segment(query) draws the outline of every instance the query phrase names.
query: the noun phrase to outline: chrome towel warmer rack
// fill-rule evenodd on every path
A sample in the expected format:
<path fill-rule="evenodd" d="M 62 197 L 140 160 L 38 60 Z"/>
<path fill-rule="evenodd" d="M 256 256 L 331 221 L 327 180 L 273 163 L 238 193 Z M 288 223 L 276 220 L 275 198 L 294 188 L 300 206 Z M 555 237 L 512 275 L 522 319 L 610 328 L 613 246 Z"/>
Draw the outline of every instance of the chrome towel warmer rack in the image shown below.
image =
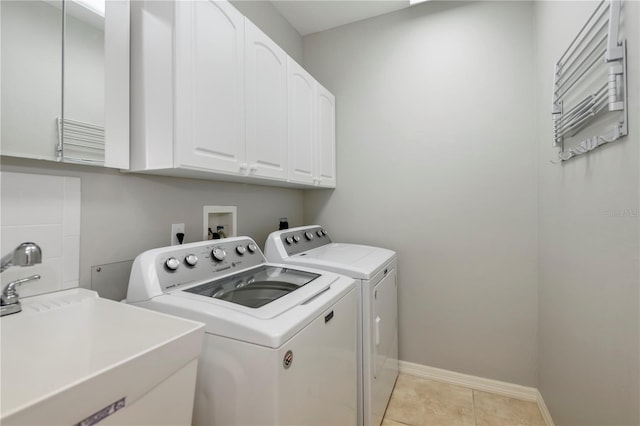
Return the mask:
<path fill-rule="evenodd" d="M 626 40 L 619 42 L 621 7 L 621 0 L 602 0 L 590 17 L 554 66 L 554 77 L 552 103 L 553 137 L 553 146 L 559 148 L 559 162 L 565 161 L 623 137 L 628 134 L 626 55 Z M 581 138 L 585 134 L 591 135 L 577 143 L 579 133 Z"/>

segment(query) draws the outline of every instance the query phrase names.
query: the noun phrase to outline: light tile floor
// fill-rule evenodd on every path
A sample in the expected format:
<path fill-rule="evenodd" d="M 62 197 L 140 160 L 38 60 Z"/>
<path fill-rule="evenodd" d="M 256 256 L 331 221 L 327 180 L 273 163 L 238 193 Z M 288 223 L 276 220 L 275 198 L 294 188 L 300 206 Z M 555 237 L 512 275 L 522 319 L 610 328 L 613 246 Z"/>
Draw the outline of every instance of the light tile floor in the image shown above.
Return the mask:
<path fill-rule="evenodd" d="M 382 426 L 515 426 L 545 426 L 544 421 L 538 407 L 537 403 L 511 398 L 458 386 L 412 376 L 400 374 L 399 376 L 386 411 Z"/>

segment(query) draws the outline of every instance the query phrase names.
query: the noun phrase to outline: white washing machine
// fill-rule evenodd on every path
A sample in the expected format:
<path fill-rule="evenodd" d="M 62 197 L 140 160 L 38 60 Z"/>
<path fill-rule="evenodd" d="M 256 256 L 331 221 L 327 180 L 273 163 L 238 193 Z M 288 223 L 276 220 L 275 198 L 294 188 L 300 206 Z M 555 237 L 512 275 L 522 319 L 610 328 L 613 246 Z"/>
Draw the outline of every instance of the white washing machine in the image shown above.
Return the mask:
<path fill-rule="evenodd" d="M 269 261 L 285 263 L 296 267 L 305 266 L 346 275 L 356 279 L 358 314 L 358 421 L 360 425 L 380 426 L 398 374 L 397 285 L 396 275 L 397 263 L 395 252 L 387 249 L 354 244 L 333 243 L 325 229 L 315 225 L 274 232 L 266 240 L 265 255 Z"/>
<path fill-rule="evenodd" d="M 138 255 L 133 264 L 126 302 L 132 304 L 205 323 L 205 335 L 202 354 L 199 360 L 194 411 L 194 425 L 355 425 L 357 421 L 357 392 L 356 293 L 354 279 L 331 272 L 268 263 L 254 241 L 246 237 L 236 237 L 221 240 L 200 242 L 151 250 Z"/>

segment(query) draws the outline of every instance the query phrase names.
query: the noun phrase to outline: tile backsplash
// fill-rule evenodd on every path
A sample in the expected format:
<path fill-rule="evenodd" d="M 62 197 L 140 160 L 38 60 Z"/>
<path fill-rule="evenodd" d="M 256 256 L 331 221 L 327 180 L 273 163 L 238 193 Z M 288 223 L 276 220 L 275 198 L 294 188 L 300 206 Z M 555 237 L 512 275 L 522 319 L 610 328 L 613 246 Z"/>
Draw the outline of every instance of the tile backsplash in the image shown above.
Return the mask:
<path fill-rule="evenodd" d="M 0 173 L 1 200 L 0 217 L 0 249 L 2 256 L 12 252 L 20 243 L 28 241 L 37 243 L 42 249 L 42 263 L 31 267 L 11 267 L 0 275 L 2 286 L 14 280 L 37 274 L 42 275 L 40 280 L 28 282 L 20 287 L 18 293 L 23 297 L 76 287 L 79 285 L 81 186 L 79 178 L 5 172 Z"/>

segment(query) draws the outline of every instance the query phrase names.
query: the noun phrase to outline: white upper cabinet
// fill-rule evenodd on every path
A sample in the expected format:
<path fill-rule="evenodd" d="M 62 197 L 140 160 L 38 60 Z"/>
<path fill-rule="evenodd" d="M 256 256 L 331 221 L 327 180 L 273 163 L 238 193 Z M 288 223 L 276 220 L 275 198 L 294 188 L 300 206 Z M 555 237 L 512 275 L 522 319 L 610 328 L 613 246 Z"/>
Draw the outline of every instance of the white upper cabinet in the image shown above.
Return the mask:
<path fill-rule="evenodd" d="M 176 167 L 186 166 L 198 169 L 240 173 L 244 165 L 245 152 L 244 147 L 245 110 L 244 101 L 244 18 L 230 3 L 215 1 L 180 1 L 176 3 L 175 30 L 175 79 Z"/>
<path fill-rule="evenodd" d="M 130 90 L 129 60 L 130 2 L 126 0 L 102 1 L 103 13 L 94 13 L 79 2 L 55 0 L 32 1 L 0 1 L 0 37 L 2 41 L 0 52 L 1 71 L 0 86 L 0 155 L 119 168 L 129 168 L 129 118 Z"/>
<path fill-rule="evenodd" d="M 314 179 L 317 186 L 332 188 L 336 187 L 336 152 L 335 129 L 335 96 L 317 82 L 315 86 L 316 92 L 316 129 L 315 133 L 316 139 L 316 158 Z"/>
<path fill-rule="evenodd" d="M 336 184 L 335 122 L 335 97 L 319 83 L 296 62 L 288 58 L 288 97 L 289 181 L 328 188 L 334 188 Z"/>
<path fill-rule="evenodd" d="M 316 153 L 315 148 L 315 124 L 316 120 L 315 81 L 312 76 L 293 60 L 288 57 L 288 122 L 289 160 L 289 180 L 293 182 L 302 183 L 313 185 Z"/>
<path fill-rule="evenodd" d="M 197 1 L 135 1 L 131 6 L 131 171 L 159 174 L 299 187 L 335 187 L 335 98 L 268 37 L 226 1 L 201 0 Z"/>
<path fill-rule="evenodd" d="M 250 21 L 245 18 L 246 98 L 245 104 L 246 110 L 246 139 L 245 143 L 246 155 L 246 161 L 250 175 L 278 178 L 286 180 L 288 176 L 287 163 L 287 54 L 261 31 Z"/>
<path fill-rule="evenodd" d="M 244 17 L 228 1 L 201 1 L 134 1 L 131 7 L 131 106 L 131 171 L 185 176 L 206 177 L 215 172 L 224 175 L 239 175 L 244 162 Z"/>

